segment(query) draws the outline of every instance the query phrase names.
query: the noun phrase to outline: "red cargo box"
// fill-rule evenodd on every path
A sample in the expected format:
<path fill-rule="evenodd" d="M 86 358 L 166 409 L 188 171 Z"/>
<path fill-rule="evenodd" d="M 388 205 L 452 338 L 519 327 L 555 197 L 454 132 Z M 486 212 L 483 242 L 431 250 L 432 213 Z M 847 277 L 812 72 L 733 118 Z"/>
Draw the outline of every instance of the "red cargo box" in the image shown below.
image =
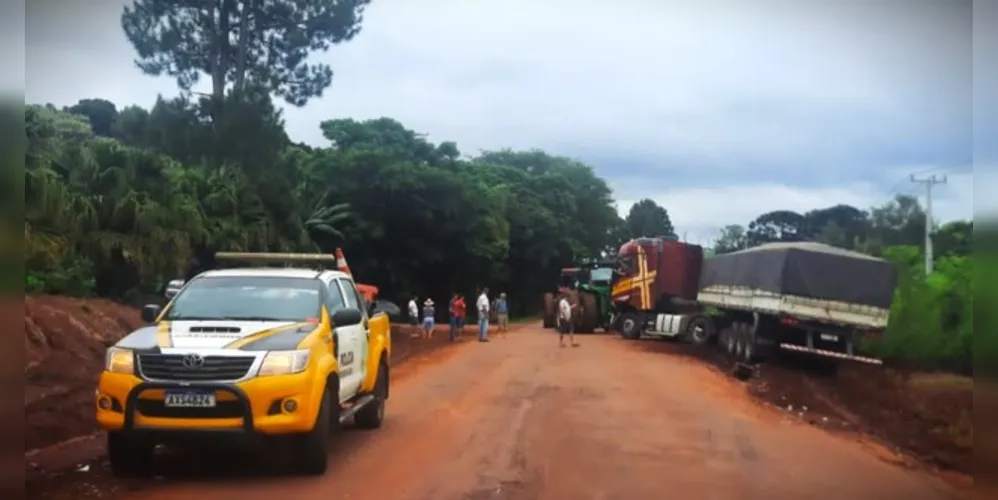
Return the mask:
<path fill-rule="evenodd" d="M 689 300 L 696 300 L 699 289 L 699 283 L 703 261 L 703 248 L 697 245 L 674 241 L 668 241 L 658 240 L 655 246 L 659 248 L 657 278 L 660 293 Z"/>

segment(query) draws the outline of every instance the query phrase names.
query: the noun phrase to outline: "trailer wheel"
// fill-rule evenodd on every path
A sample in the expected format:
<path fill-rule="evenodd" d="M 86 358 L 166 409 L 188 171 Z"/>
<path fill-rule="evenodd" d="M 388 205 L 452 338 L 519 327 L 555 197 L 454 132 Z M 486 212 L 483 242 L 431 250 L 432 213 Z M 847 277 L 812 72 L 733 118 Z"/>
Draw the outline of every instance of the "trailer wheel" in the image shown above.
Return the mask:
<path fill-rule="evenodd" d="M 733 356 L 736 348 L 737 328 L 737 324 L 732 324 L 724 327 L 724 340 L 722 348 L 728 356 Z"/>
<path fill-rule="evenodd" d="M 620 320 L 620 332 L 622 337 L 629 340 L 636 340 L 640 338 L 641 334 L 641 319 L 639 315 L 635 313 L 629 312 L 623 314 Z"/>
<path fill-rule="evenodd" d="M 733 328 L 734 332 L 734 352 L 733 352 L 735 359 L 740 360 L 742 359 L 745 345 L 746 329 L 747 331 L 746 324 L 740 322 L 735 324 Z"/>
<path fill-rule="evenodd" d="M 757 362 L 757 354 L 758 352 L 756 340 L 756 335 L 753 329 L 750 325 L 746 325 L 743 330 L 743 339 L 742 355 L 741 359 L 747 364 L 751 364 Z"/>

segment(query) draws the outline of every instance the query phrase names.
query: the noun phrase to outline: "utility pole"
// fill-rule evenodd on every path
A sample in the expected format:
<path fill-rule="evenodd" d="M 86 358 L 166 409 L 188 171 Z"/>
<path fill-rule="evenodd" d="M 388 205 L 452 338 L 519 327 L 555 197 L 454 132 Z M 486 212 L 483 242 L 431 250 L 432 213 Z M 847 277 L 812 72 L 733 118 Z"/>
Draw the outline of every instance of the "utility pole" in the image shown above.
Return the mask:
<path fill-rule="evenodd" d="M 911 176 L 911 182 L 924 184 L 926 191 L 925 224 L 925 272 L 927 276 L 931 274 L 933 270 L 933 249 L 931 236 L 932 232 L 932 189 L 935 184 L 946 184 L 947 178 L 945 175 L 938 179 L 934 173 L 931 177 L 921 179 L 917 179 L 913 173 Z"/>

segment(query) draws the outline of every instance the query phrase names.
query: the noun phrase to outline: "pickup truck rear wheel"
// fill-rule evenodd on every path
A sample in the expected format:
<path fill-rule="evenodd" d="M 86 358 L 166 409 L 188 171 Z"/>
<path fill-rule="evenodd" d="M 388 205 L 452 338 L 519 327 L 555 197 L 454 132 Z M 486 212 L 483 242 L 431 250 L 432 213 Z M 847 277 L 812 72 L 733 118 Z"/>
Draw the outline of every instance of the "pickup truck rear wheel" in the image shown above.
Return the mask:
<path fill-rule="evenodd" d="M 378 375 L 373 393 L 374 399 L 370 402 L 355 415 L 355 423 L 358 427 L 366 429 L 375 429 L 381 427 L 384 418 L 389 382 L 389 372 L 387 366 L 382 362 L 379 367 Z"/>
<path fill-rule="evenodd" d="M 298 446 L 297 458 L 302 472 L 308 475 L 320 475 L 326 472 L 328 464 L 328 445 L 330 437 L 331 418 L 330 413 L 330 397 L 328 387 L 323 395 L 316 421 L 312 430 L 304 435 L 299 436 L 301 440 Z"/>
<path fill-rule="evenodd" d="M 107 432 L 107 452 L 112 472 L 115 476 L 124 477 L 136 477 L 144 475 L 151 471 L 152 466 L 155 443 L 140 439 L 118 432 Z"/>

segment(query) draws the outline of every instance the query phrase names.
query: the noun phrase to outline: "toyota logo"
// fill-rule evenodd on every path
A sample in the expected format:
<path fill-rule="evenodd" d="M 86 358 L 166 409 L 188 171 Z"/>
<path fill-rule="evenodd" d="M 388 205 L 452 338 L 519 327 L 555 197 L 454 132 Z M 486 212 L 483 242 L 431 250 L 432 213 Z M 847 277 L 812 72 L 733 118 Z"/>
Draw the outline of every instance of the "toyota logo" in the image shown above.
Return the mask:
<path fill-rule="evenodd" d="M 196 354 L 189 354 L 185 355 L 182 359 L 182 364 L 186 369 L 191 370 L 198 370 L 203 366 L 205 361 L 203 356 L 195 353 Z"/>

